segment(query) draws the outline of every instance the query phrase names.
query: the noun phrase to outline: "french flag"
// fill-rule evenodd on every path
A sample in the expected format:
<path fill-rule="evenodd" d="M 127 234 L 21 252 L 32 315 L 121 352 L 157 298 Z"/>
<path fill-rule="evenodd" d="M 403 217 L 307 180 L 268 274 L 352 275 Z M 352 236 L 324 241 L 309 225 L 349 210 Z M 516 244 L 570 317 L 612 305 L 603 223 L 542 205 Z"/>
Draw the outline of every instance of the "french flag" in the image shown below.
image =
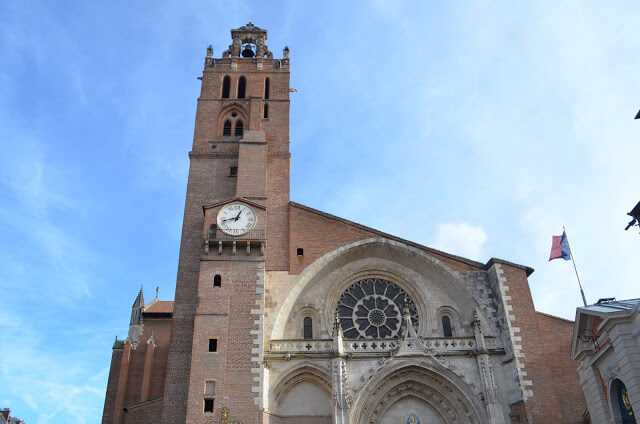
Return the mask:
<path fill-rule="evenodd" d="M 571 260 L 571 251 L 569 245 L 568 239 L 564 230 L 562 236 L 552 236 L 552 246 L 549 261 L 560 258 L 567 260 Z"/>

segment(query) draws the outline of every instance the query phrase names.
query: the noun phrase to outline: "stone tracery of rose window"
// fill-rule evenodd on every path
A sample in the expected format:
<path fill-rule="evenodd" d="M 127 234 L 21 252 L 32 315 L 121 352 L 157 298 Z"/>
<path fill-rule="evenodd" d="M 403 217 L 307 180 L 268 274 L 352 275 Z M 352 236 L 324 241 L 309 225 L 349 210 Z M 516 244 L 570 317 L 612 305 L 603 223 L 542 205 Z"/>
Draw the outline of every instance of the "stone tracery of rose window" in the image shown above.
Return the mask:
<path fill-rule="evenodd" d="M 395 338 L 399 333 L 402 321 L 402 311 L 406 298 L 408 302 L 413 326 L 417 329 L 418 317 L 415 305 L 406 292 L 396 284 L 382 279 L 372 278 L 358 281 L 347 288 L 340 297 L 335 311 L 339 315 L 344 337 L 348 339 L 374 339 Z"/>

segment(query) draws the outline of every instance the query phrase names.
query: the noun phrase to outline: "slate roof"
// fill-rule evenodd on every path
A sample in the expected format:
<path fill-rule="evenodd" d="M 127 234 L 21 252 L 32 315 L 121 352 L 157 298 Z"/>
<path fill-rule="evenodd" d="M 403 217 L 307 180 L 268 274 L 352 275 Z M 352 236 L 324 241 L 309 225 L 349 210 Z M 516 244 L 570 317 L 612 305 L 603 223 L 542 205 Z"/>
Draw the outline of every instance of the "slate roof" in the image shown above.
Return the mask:
<path fill-rule="evenodd" d="M 635 309 L 639 307 L 640 303 L 640 297 L 635 299 L 624 300 L 616 301 L 618 300 L 608 301 L 598 303 L 584 307 L 580 307 L 577 309 L 594 312 L 601 313 L 611 313 L 623 311 L 627 311 Z"/>

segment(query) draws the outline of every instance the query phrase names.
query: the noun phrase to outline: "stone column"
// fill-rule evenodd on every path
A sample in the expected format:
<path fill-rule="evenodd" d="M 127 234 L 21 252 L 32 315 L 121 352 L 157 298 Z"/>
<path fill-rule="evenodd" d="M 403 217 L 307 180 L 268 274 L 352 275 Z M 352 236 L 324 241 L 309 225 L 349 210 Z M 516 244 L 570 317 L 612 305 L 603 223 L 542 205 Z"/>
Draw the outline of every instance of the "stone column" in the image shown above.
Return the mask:
<path fill-rule="evenodd" d="M 591 420 L 592 423 L 612 424 L 613 422 L 609 413 L 609 409 L 600 376 L 597 369 L 589 364 L 591 357 L 586 357 L 581 360 L 578 371 L 581 386 L 584 393 Z"/>
<path fill-rule="evenodd" d="M 499 397 L 494 375 L 492 362 L 488 352 L 478 316 L 474 311 L 475 318 L 473 322 L 476 342 L 476 350 L 478 366 L 484 393 L 484 400 L 491 424 L 506 424 L 503 409 Z"/>
<path fill-rule="evenodd" d="M 333 401 L 334 405 L 333 420 L 333 424 L 349 424 L 350 400 L 347 390 L 347 384 L 346 363 L 344 354 L 343 335 L 340 323 L 339 317 L 336 313 L 333 329 L 333 349 L 334 355 L 332 359 L 332 369 Z"/>

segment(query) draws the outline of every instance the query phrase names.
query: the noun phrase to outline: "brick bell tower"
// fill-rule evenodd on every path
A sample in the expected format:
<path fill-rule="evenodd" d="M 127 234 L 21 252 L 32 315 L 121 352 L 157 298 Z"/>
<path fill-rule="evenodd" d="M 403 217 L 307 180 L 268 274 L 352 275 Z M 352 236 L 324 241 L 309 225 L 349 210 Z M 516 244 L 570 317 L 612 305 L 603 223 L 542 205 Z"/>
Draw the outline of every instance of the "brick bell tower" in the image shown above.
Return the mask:
<path fill-rule="evenodd" d="M 211 45 L 207 50 L 197 111 L 185 206 L 162 417 L 162 424 L 203 423 L 219 419 L 224 408 L 228 408 L 230 419 L 248 424 L 262 423 L 263 334 L 264 288 L 265 270 L 288 270 L 289 131 L 289 50 L 285 46 L 282 59 L 274 59 L 266 44 L 267 32 L 250 23 L 231 31 L 232 45 L 216 59 Z"/>

